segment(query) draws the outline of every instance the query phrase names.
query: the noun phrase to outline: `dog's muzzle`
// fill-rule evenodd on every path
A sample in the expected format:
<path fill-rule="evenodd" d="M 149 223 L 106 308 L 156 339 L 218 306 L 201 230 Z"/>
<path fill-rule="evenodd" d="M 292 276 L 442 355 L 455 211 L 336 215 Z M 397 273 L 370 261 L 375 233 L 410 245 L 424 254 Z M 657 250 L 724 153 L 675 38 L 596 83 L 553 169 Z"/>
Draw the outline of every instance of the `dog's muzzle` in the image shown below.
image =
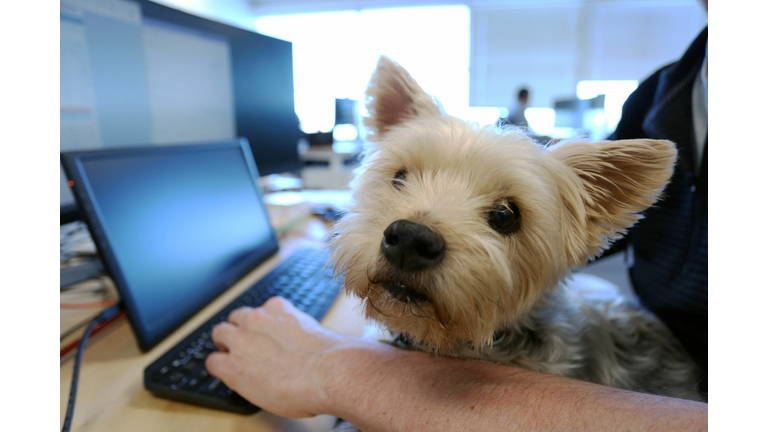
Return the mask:
<path fill-rule="evenodd" d="M 390 293 L 393 298 L 404 303 L 420 303 L 429 301 L 429 297 L 414 289 L 404 285 L 392 282 L 386 282 L 381 285 L 386 291 Z"/>
<path fill-rule="evenodd" d="M 445 242 L 442 237 L 425 226 L 406 220 L 398 220 L 389 225 L 385 230 L 381 244 L 381 249 L 387 261 L 399 269 L 406 271 L 417 271 L 438 263 L 445 254 Z"/>

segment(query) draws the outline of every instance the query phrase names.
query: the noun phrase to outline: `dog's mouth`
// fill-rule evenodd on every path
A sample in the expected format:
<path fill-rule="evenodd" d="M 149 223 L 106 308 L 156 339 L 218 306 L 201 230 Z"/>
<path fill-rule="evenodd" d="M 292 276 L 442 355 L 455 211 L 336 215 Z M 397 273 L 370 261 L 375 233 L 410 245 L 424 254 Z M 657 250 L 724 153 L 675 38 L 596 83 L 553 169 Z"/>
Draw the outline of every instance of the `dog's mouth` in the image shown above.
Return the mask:
<path fill-rule="evenodd" d="M 394 282 L 385 282 L 381 284 L 383 289 L 391 295 L 393 299 L 405 303 L 413 303 L 413 304 L 429 302 L 430 300 L 428 296 L 408 286 Z"/>

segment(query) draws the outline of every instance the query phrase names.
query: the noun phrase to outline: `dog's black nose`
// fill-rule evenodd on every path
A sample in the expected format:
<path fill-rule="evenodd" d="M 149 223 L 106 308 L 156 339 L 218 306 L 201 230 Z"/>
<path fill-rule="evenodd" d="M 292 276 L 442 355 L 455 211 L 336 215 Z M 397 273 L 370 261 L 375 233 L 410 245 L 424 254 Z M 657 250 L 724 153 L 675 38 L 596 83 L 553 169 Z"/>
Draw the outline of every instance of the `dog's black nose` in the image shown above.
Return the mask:
<path fill-rule="evenodd" d="M 384 232 L 381 248 L 387 260 L 402 270 L 411 271 L 419 270 L 437 263 L 443 258 L 445 250 L 445 242 L 441 236 L 422 225 L 405 220 L 398 220 L 389 225 Z"/>

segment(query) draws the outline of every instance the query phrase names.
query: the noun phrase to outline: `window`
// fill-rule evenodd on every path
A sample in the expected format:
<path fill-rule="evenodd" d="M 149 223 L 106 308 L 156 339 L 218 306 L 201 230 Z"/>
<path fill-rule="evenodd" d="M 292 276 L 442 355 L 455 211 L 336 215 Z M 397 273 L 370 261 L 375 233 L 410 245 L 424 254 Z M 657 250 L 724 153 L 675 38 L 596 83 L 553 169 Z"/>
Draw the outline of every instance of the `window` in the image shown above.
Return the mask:
<path fill-rule="evenodd" d="M 295 105 L 304 132 L 330 131 L 334 127 L 335 98 L 361 100 L 379 56 L 386 55 L 406 68 L 427 93 L 436 96 L 450 115 L 465 116 L 469 104 L 469 10 L 465 6 L 449 6 L 369 10 L 262 17 L 255 22 L 256 29 L 261 33 L 293 42 Z M 364 112 L 364 103 L 360 103 L 360 111 Z"/>

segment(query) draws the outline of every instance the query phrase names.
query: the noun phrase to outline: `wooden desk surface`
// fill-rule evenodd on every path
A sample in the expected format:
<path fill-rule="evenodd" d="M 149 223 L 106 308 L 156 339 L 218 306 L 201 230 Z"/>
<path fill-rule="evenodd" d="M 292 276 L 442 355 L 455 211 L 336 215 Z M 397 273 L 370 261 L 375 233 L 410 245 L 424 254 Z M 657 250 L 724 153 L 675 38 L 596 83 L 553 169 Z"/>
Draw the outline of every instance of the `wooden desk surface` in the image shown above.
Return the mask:
<path fill-rule="evenodd" d="M 302 247 L 317 245 L 326 231 L 323 222 L 313 219 L 281 238 L 281 251 L 223 294 L 178 330 L 148 353 L 142 353 L 127 320 L 121 321 L 107 334 L 88 345 L 84 355 L 72 426 L 73 431 L 145 432 L 160 431 L 210 432 L 215 431 L 328 431 L 336 419 L 330 416 L 320 416 L 309 419 L 287 419 L 263 411 L 247 416 L 214 410 L 155 397 L 143 387 L 143 371 L 146 367 L 289 256 L 294 251 Z M 343 335 L 361 336 L 366 323 L 360 312 L 357 301 L 342 293 L 322 321 L 323 326 Z M 71 358 L 60 366 L 60 425 L 65 415 L 74 362 Z"/>

